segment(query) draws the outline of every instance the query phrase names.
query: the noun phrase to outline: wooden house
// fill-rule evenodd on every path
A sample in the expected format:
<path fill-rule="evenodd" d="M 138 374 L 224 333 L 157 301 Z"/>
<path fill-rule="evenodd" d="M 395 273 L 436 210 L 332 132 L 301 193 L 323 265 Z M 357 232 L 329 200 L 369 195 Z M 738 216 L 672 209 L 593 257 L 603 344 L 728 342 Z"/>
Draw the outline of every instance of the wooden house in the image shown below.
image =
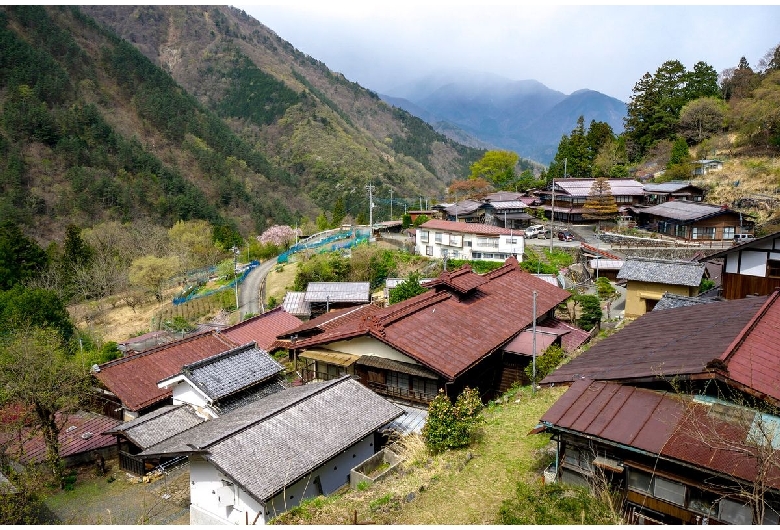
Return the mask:
<path fill-rule="evenodd" d="M 548 189 L 534 192 L 542 203 L 541 207 L 549 219 L 552 214 L 555 220 L 564 223 L 574 223 L 591 222 L 583 217 L 583 208 L 594 183 L 596 179 L 574 178 L 554 179 L 554 189 Z M 641 182 L 630 179 L 608 179 L 610 190 L 616 202 L 619 212 L 630 206 L 640 204 L 644 201 L 644 188 Z"/>
<path fill-rule="evenodd" d="M 780 424 L 780 388 L 776 346 L 780 341 L 780 292 L 766 296 L 706 303 L 649 312 L 547 376 L 541 384 L 571 386 L 543 416 L 536 432 L 547 432 L 557 444 L 555 479 L 579 485 L 608 484 L 620 495 L 624 517 L 631 524 L 778 524 L 780 508 L 780 452 L 774 440 Z"/>
<path fill-rule="evenodd" d="M 681 239 L 700 242 L 705 241 L 732 241 L 737 233 L 753 233 L 754 223 L 751 216 L 732 210 L 725 206 L 675 200 L 648 207 L 632 207 L 632 211 L 639 226 L 658 233 Z"/>
<path fill-rule="evenodd" d="M 780 287 L 780 232 L 776 232 L 703 258 L 702 261 L 722 260 L 721 283 L 721 293 L 724 298 L 731 299 L 743 298 L 749 296 L 770 294 Z"/>

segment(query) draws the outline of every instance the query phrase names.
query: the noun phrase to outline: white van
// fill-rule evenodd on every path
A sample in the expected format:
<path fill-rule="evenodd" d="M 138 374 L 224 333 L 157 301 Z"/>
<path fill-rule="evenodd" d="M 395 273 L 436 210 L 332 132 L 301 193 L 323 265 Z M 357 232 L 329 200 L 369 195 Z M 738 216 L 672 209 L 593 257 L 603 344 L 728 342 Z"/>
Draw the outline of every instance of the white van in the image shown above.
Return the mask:
<path fill-rule="evenodd" d="M 748 234 L 745 233 L 741 234 L 735 234 L 734 239 L 734 245 L 737 245 L 752 241 L 756 239 L 754 235 L 752 234 Z"/>
<path fill-rule="evenodd" d="M 524 229 L 526 239 L 527 238 L 536 238 L 539 234 L 544 232 L 544 225 L 532 225 Z"/>

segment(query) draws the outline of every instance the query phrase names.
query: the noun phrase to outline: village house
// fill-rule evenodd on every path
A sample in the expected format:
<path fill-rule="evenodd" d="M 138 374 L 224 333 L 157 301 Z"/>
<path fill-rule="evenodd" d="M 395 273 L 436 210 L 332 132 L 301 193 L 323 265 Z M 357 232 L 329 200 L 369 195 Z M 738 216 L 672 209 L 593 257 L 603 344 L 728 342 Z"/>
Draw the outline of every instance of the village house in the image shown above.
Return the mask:
<path fill-rule="evenodd" d="M 515 258 L 509 258 L 501 268 L 480 276 L 466 266 L 458 270 L 444 272 L 437 278 L 425 284 L 427 292 L 385 308 L 370 304 L 361 307 L 334 312 L 318 317 L 279 337 L 291 340 L 290 357 L 306 380 L 330 379 L 350 374 L 380 394 L 420 406 L 426 406 L 441 389 L 454 398 L 467 386 L 479 389 L 483 397 L 493 398 L 502 378 L 504 346 L 533 323 L 534 294 L 536 294 L 536 321 L 542 325 L 552 316 L 556 307 L 570 296 L 569 292 L 523 271 Z"/>
<path fill-rule="evenodd" d="M 723 169 L 723 165 L 722 161 L 713 159 L 701 159 L 693 162 L 694 168 L 691 173 L 696 176 L 700 176 L 705 175 L 711 172 L 719 171 Z"/>
<path fill-rule="evenodd" d="M 353 307 L 371 302 L 370 282 L 309 282 L 304 299 L 309 305 L 311 318 L 315 317 L 332 310 Z"/>
<path fill-rule="evenodd" d="M 220 417 L 195 426 L 143 451 L 141 457 L 171 458 L 182 455 L 189 456 L 190 474 L 190 524 L 262 524 L 316 495 L 328 495 L 349 482 L 351 470 L 378 451 L 381 439 L 378 430 L 400 416 L 403 410 L 348 377 L 290 388 L 244 406 Z"/>
<path fill-rule="evenodd" d="M 666 260 L 655 258 L 627 258 L 616 276 L 618 282 L 626 282 L 625 318 L 636 318 L 651 310 L 666 292 L 687 296 L 693 296 L 698 293 L 705 270 L 705 266 L 699 262 Z"/>
<path fill-rule="evenodd" d="M 452 259 L 498 261 L 504 261 L 511 256 L 521 261 L 525 246 L 524 231 L 504 228 L 485 224 L 435 220 L 430 220 L 417 228 L 415 253 L 437 259 L 447 258 Z"/>
<path fill-rule="evenodd" d="M 689 181 L 670 181 L 662 183 L 645 183 L 644 186 L 645 197 L 644 204 L 649 205 L 661 204 L 673 200 L 683 200 L 691 202 L 702 202 L 706 191 L 702 188 L 694 185 Z"/>
<path fill-rule="evenodd" d="M 554 208 L 554 220 L 564 223 L 574 223 L 591 222 L 583 217 L 583 207 L 596 179 L 588 178 L 565 178 L 554 180 L 555 189 L 536 190 L 535 194 L 542 203 L 541 207 L 549 220 Z M 640 204 L 644 201 L 645 194 L 643 184 L 639 181 L 628 179 L 607 179 L 611 193 L 615 199 L 619 214 L 629 206 Z"/>
<path fill-rule="evenodd" d="M 767 296 L 706 303 L 649 312 L 547 376 L 541 384 L 571 386 L 543 416 L 536 432 L 550 432 L 557 446 L 555 477 L 566 483 L 589 485 L 599 483 L 611 485 L 624 498 L 623 512 L 629 523 L 670 524 L 777 524 L 780 507 L 780 452 L 774 442 L 780 420 L 777 410 L 780 403 L 780 367 L 773 352 L 780 341 L 780 291 Z"/>
<path fill-rule="evenodd" d="M 737 299 L 749 296 L 770 294 L 780 287 L 780 231 L 702 258 L 702 261 L 722 260 L 721 283 L 721 295 L 727 299 Z"/>
<path fill-rule="evenodd" d="M 300 324 L 300 320 L 284 312 L 281 307 L 272 311 L 251 318 L 225 329 L 198 333 L 183 339 L 105 363 L 93 368 L 93 374 L 103 387 L 99 397 L 107 401 L 105 408 L 112 408 L 121 412 L 121 419 L 129 421 L 162 406 L 172 404 L 172 389 L 158 387 L 158 382 L 179 374 L 184 366 L 216 355 L 252 342 L 259 348 L 267 352 L 286 347 L 285 343 L 277 340 L 276 336 Z"/>
<path fill-rule="evenodd" d="M 631 209 L 638 225 L 651 231 L 689 241 L 732 241 L 736 234 L 753 232 L 754 224 L 752 216 L 735 211 L 723 206 L 679 200 L 675 200 L 648 207 L 635 206 Z"/>

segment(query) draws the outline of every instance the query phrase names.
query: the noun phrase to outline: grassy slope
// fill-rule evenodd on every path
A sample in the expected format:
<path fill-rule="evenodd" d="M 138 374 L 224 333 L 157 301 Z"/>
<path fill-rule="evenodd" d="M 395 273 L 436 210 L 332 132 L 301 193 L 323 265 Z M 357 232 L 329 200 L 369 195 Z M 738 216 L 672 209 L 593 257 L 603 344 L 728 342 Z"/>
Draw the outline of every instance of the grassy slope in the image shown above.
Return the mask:
<path fill-rule="evenodd" d="M 544 413 L 563 392 L 563 388 L 542 389 L 533 396 L 529 387 L 524 387 L 515 395 L 508 398 L 506 403 L 489 407 L 484 414 L 486 419 L 482 439 L 471 447 L 434 456 L 427 455 L 421 447 L 412 447 L 400 473 L 363 491 L 353 490 L 326 498 L 320 497 L 279 518 L 276 524 L 352 524 L 356 511 L 358 523 L 369 521 L 379 524 L 496 524 L 499 507 L 505 499 L 512 497 L 517 481 L 539 481 L 541 468 L 547 462 L 544 449 L 550 440 L 547 435 L 527 435 Z"/>

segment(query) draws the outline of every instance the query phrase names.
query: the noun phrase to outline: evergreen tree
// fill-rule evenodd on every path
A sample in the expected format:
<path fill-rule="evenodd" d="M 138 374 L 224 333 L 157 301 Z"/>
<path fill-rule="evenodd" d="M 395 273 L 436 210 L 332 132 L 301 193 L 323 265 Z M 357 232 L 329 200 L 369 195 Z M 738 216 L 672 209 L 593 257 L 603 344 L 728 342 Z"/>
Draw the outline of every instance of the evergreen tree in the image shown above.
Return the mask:
<path fill-rule="evenodd" d="M 608 179 L 604 177 L 597 177 L 594 182 L 583 206 L 583 218 L 593 220 L 601 221 L 614 219 L 618 215 L 618 210 L 614 196 L 612 194 L 610 185 Z"/>
<path fill-rule="evenodd" d="M 346 216 L 346 210 L 344 201 L 343 197 L 339 197 L 334 204 L 332 214 L 332 220 L 331 222 L 333 227 L 339 227 Z"/>
<path fill-rule="evenodd" d="M 11 221 L 6 221 L 0 227 L 0 290 L 6 290 L 39 274 L 47 266 L 48 260 L 46 253 L 35 241 L 25 236 L 18 225 Z"/>

